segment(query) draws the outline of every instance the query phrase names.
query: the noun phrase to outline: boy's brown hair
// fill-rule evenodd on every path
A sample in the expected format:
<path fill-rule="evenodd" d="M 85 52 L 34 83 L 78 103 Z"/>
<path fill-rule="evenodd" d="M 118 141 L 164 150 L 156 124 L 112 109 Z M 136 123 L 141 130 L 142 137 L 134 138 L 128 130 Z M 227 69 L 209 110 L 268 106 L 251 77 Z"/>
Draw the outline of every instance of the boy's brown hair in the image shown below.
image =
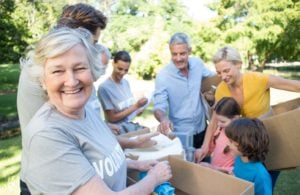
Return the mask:
<path fill-rule="evenodd" d="M 253 118 L 239 118 L 239 119 L 232 121 L 230 125 L 224 129 L 227 137 L 238 144 L 238 149 L 242 155 L 248 157 L 249 161 L 253 162 L 260 161 L 264 161 L 268 151 L 269 141 L 269 137 L 266 129 L 263 123 L 259 119 Z"/>

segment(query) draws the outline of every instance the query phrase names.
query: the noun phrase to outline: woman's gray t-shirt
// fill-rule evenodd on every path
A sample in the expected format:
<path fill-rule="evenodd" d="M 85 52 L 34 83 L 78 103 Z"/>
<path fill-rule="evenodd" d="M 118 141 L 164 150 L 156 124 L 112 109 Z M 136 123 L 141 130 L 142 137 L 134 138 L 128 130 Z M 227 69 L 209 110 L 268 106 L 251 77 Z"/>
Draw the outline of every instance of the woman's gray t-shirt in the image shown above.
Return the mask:
<path fill-rule="evenodd" d="M 22 148 L 23 146 L 21 165 L 21 178 L 28 186 L 32 194 L 70 194 L 81 185 L 84 184 L 97 174 L 101 177 L 108 187 L 115 191 L 123 190 L 126 186 L 126 182 L 127 168 L 125 156 L 115 137 L 104 122 L 100 119 L 93 109 L 88 106 L 85 107 L 85 118 L 81 120 L 77 120 L 69 118 L 57 112 L 49 103 L 45 103 L 38 111 L 22 133 Z"/>
<path fill-rule="evenodd" d="M 122 79 L 120 83 L 116 83 L 110 78 L 109 78 L 103 82 L 99 87 L 98 92 L 98 97 L 102 105 L 104 110 L 114 110 L 118 112 L 123 110 L 129 107 L 135 103 L 134 98 L 130 88 L 129 82 L 125 79 Z M 119 124 L 123 122 L 129 122 L 128 116 L 124 118 L 117 122 Z"/>

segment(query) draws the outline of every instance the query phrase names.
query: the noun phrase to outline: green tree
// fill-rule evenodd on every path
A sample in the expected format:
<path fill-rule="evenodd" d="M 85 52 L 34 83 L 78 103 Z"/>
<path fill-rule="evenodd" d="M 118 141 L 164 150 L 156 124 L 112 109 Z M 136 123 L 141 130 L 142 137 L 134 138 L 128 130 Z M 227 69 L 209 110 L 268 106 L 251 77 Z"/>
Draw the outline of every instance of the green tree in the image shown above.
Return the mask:
<path fill-rule="evenodd" d="M 176 0 L 160 0 L 162 1 L 148 0 L 137 1 L 129 0 L 121 0 L 112 6 L 110 18 L 107 29 L 104 32 L 102 42 L 111 49 L 113 53 L 118 50 L 125 50 L 129 51 L 134 60 L 132 61 L 131 72 L 136 72 L 140 77 L 149 79 L 155 77 L 156 73 L 162 65 L 164 65 L 170 59 L 165 52 L 168 51 L 167 44 L 170 34 L 179 31 L 189 31 L 193 28 L 190 21 L 186 15 L 185 8 Z"/>
<path fill-rule="evenodd" d="M 19 57 L 20 52 L 24 50 L 27 44 L 25 40 L 24 41 L 24 37 L 28 36 L 28 34 L 25 27 L 14 22 L 13 14 L 16 8 L 15 1 L 9 0 L 2 0 L 0 4 L 0 54 L 1 52 L 0 59 L 1 63 L 9 63 L 16 62 Z"/>
<path fill-rule="evenodd" d="M 39 0 L 35 1 L 29 0 L 20 0 L 16 1 L 8 0 L 2 0 L 0 4 L 0 26 L 1 30 L 0 37 L 0 51 L 2 55 L 0 57 L 2 63 L 17 62 L 27 46 L 35 42 L 44 34 L 54 25 L 61 10 L 66 1 L 55 0 L 51 2 Z"/>
<path fill-rule="evenodd" d="M 241 51 L 244 56 L 247 56 L 250 66 L 254 55 L 258 55 L 258 60 L 262 68 L 264 67 L 265 63 L 274 59 L 281 60 L 299 60 L 299 34 L 296 29 L 299 29 L 299 16 L 300 18 L 299 2 L 290 0 L 264 0 L 266 1 L 254 0 L 250 1 L 246 0 L 221 0 L 210 5 L 212 9 L 217 11 L 218 15 L 217 19 L 214 22 L 215 26 L 223 32 L 221 39 L 227 44 L 231 44 L 237 47 Z"/>

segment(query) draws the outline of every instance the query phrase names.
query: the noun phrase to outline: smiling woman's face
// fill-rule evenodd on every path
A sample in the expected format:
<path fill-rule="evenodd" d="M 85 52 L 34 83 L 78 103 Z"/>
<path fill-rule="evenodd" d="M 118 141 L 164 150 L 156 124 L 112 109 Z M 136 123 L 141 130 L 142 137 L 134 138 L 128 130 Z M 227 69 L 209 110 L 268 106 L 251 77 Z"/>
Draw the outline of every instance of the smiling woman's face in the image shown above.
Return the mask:
<path fill-rule="evenodd" d="M 54 105 L 58 111 L 69 117 L 74 118 L 80 118 L 83 113 L 83 109 L 91 94 L 93 81 L 92 76 L 87 57 L 86 52 L 83 46 L 78 44 L 66 52 L 56 57 L 48 59 L 47 60 L 44 67 L 44 71 L 43 84 L 46 89 L 49 99 L 50 103 Z"/>
<path fill-rule="evenodd" d="M 130 63 L 129 62 L 121 61 L 123 60 L 118 60 L 118 61 L 113 63 L 113 70 L 112 74 L 115 80 L 115 81 L 119 83 L 128 72 L 130 67 Z"/>
<path fill-rule="evenodd" d="M 237 82 L 237 78 L 238 79 L 240 74 L 241 74 L 240 70 L 241 66 L 241 64 L 238 64 L 236 65 L 231 62 L 225 60 L 221 60 L 221 61 L 215 64 L 215 66 L 217 74 L 226 84 L 231 85 Z"/>

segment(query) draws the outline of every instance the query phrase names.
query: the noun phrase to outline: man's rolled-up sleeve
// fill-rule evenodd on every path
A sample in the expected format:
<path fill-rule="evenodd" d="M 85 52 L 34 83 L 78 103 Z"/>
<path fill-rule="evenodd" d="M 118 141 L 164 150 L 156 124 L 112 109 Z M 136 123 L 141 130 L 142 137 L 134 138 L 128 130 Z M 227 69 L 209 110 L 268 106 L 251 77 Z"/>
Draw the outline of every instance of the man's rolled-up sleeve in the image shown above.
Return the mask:
<path fill-rule="evenodd" d="M 168 108 L 168 93 L 166 85 L 164 83 L 165 81 L 158 76 L 155 81 L 155 85 L 154 100 L 154 110 L 156 110 L 158 109 L 164 112 L 166 112 Z"/>

